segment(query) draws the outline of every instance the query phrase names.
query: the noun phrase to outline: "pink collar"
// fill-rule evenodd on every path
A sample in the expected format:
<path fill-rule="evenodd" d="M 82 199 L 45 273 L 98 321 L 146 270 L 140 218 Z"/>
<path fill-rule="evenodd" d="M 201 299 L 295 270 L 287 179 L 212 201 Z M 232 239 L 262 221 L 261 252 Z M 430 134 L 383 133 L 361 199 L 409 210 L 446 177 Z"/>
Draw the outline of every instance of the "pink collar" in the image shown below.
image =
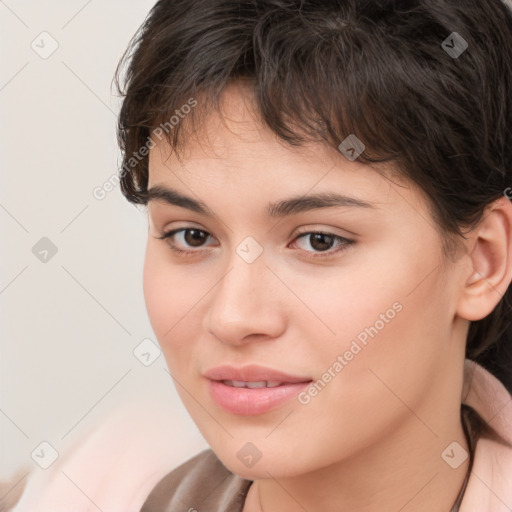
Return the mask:
<path fill-rule="evenodd" d="M 466 359 L 464 369 L 464 386 L 462 396 L 462 402 L 473 408 L 492 430 L 483 434 L 476 444 L 473 466 L 460 507 L 459 512 L 512 512 L 512 397 L 502 383 L 488 371 L 473 361 Z"/>

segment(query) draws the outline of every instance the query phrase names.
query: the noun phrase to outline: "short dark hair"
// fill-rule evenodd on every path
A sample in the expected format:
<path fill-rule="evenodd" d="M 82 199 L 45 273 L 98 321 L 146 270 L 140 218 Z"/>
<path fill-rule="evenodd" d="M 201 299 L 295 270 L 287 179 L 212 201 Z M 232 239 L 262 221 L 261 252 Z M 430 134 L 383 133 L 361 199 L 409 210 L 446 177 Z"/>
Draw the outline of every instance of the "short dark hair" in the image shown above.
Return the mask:
<path fill-rule="evenodd" d="M 504 190 L 512 184 L 512 10 L 501 0 L 263 0 L 158 0 L 119 61 L 115 77 L 118 92 L 124 97 L 118 121 L 118 140 L 123 156 L 120 178 L 121 193 L 133 204 L 147 204 L 148 157 L 138 154 L 156 127 L 165 123 L 192 97 L 201 101 L 187 116 L 187 124 L 219 107 L 219 98 L 226 84 L 236 80 L 247 82 L 254 95 L 260 116 L 269 128 L 293 147 L 309 141 L 321 141 L 335 148 L 350 134 L 355 134 L 366 147 L 358 160 L 370 165 L 389 161 L 400 173 L 420 186 L 425 193 L 446 251 L 453 240 L 464 236 L 464 229 L 476 226 L 490 204 L 504 195 Z M 470 324 L 465 355 L 491 371 L 512 391 L 511 286 L 493 311 L 485 318 Z M 184 139 L 183 123 L 177 123 L 164 136 L 177 154 Z M 124 90 L 120 85 L 121 69 L 127 60 Z"/>

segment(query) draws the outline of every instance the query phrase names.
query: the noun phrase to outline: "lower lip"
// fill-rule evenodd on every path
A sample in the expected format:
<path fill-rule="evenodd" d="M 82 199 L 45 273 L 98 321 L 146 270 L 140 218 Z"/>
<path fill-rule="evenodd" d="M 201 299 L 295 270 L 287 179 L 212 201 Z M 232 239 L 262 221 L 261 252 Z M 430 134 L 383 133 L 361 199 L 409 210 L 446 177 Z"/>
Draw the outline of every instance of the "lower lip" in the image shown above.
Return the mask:
<path fill-rule="evenodd" d="M 271 388 L 238 388 L 230 386 L 218 381 L 209 380 L 209 391 L 214 401 L 225 410 L 231 413 L 241 415 L 257 415 L 265 413 L 278 407 L 296 396 L 310 385 L 310 382 L 306 382 L 285 384 Z"/>

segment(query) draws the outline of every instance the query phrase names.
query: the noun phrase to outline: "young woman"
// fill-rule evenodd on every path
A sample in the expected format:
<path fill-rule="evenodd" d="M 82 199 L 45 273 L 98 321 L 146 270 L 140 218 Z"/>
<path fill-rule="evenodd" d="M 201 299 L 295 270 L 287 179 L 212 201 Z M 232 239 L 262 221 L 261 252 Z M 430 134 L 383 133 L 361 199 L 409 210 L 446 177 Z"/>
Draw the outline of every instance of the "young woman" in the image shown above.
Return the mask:
<path fill-rule="evenodd" d="M 51 469 L 32 478 L 22 495 L 21 474 L 0 490 L 0 510 L 19 512 L 85 511 L 292 512 L 394 511 L 501 512 L 512 511 L 512 343 L 510 331 L 512 263 L 512 35 L 511 5 L 500 0 L 321 0 L 158 0 L 121 62 L 127 62 L 118 136 L 124 158 L 120 179 L 122 191 L 131 203 L 146 206 L 149 222 L 143 285 L 149 317 L 183 402 L 211 447 L 168 473 L 167 455 L 181 443 L 174 432 L 165 431 L 164 413 L 139 409 L 135 421 L 120 413 L 68 450 Z M 82 475 L 72 487 L 67 474 Z M 151 440 L 142 437 L 151 422 Z"/>
<path fill-rule="evenodd" d="M 149 317 L 184 405 L 211 447 L 164 477 L 147 498 L 142 511 L 321 512 L 425 511 L 498 512 L 512 510 L 512 341 L 510 336 L 512 261 L 512 117 L 512 12 L 502 0 L 321 0 L 159 0 L 154 7 L 122 60 L 128 60 L 119 123 L 119 140 L 124 156 L 120 187 L 128 200 L 147 209 L 148 232 L 143 288 Z"/>

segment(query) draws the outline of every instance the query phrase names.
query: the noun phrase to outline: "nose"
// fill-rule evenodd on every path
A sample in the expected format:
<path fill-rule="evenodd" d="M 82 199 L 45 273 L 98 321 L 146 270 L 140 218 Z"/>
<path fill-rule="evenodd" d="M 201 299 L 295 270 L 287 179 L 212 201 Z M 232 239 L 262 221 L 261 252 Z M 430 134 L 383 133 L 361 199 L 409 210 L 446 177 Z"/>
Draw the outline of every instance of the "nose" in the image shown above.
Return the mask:
<path fill-rule="evenodd" d="M 206 323 L 205 328 L 218 339 L 225 343 L 233 345 L 243 345 L 252 341 L 273 339 L 279 337 L 286 328 L 286 314 L 279 297 L 284 291 L 279 289 L 280 283 L 266 265 L 262 254 L 255 262 L 248 263 L 234 253 L 227 271 L 210 295 L 210 307 L 204 318 Z"/>

